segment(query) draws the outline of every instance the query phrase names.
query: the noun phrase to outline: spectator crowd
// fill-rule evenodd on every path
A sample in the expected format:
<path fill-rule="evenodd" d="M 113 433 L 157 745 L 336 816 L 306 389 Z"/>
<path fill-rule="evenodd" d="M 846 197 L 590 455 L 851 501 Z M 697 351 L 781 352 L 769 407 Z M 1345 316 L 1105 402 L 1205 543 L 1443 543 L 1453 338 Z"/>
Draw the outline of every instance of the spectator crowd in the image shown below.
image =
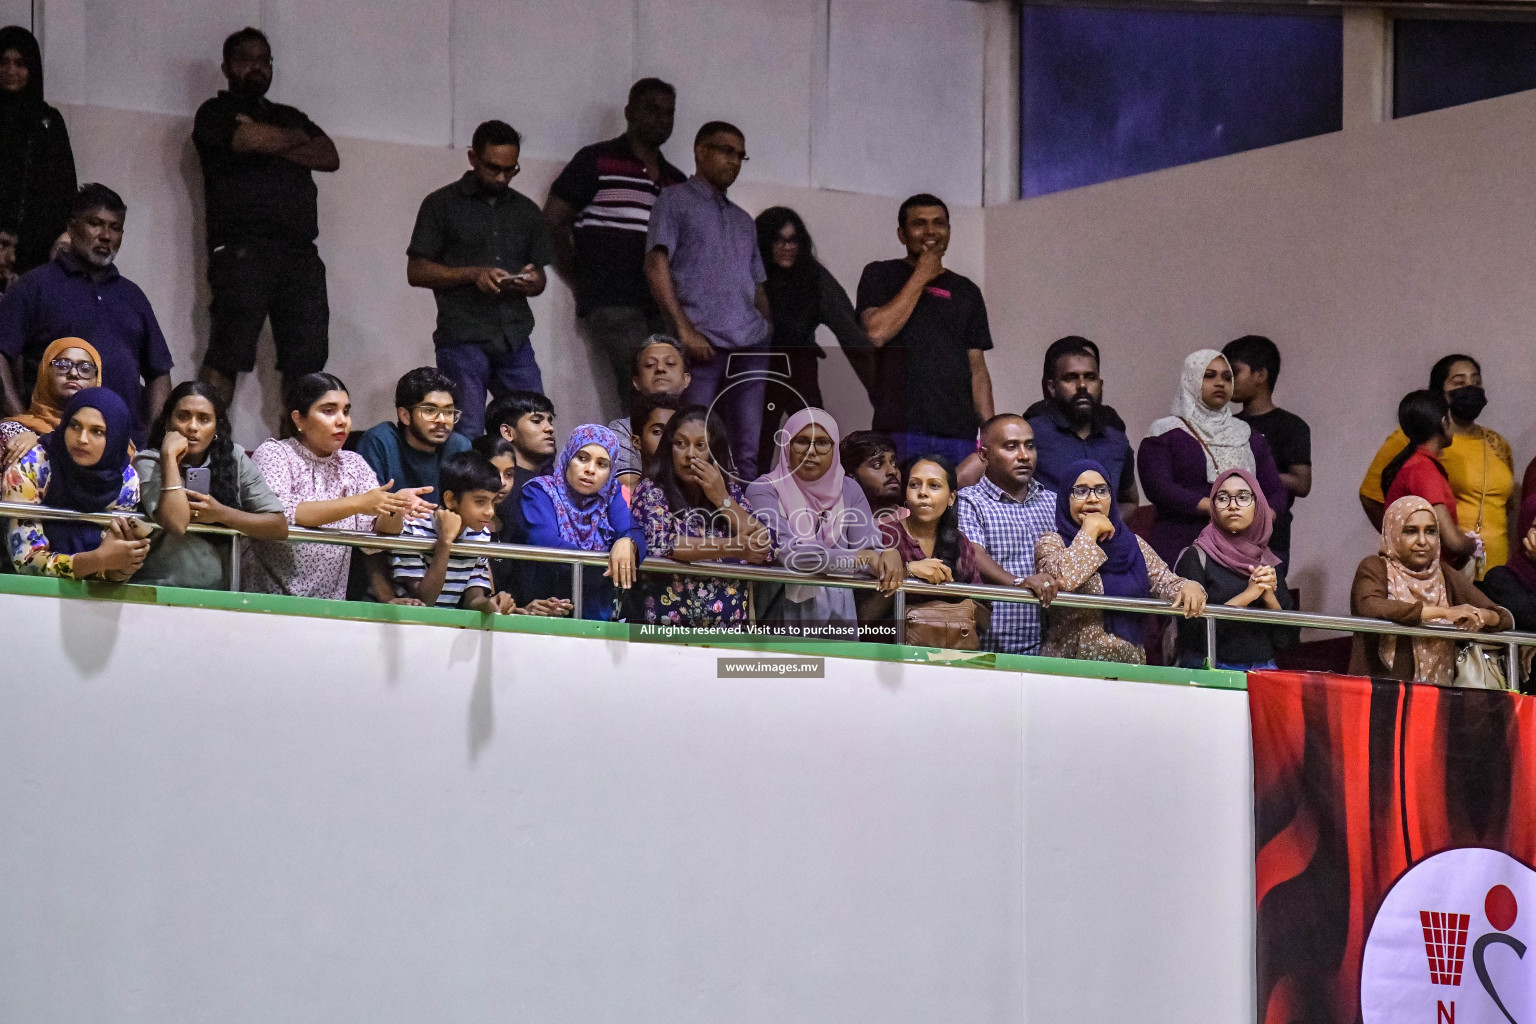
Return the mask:
<path fill-rule="evenodd" d="M 993 345 L 982 289 L 944 264 L 952 229 L 944 200 L 922 193 L 901 203 L 895 227 L 904 255 L 867 264 L 852 298 L 817 259 L 811 231 L 794 209 L 773 206 L 754 219 L 729 198 L 749 151 L 745 132 L 724 120 L 705 123 L 694 136 L 692 175 L 666 160 L 677 96 L 668 82 L 642 78 L 629 91 L 624 134 L 579 150 L 539 204 L 514 188 L 523 140 L 509 123 L 488 120 L 474 131 L 463 175 L 424 197 L 406 248 L 406 282 L 436 299 L 435 362 L 398 378 L 394 419 L 355 432 L 347 384 L 327 372 L 329 311 L 313 174 L 341 166 L 333 141 L 301 111 L 268 100 L 273 54 L 263 33 L 247 27 L 226 39 L 221 67 L 229 86 L 198 109 L 192 135 L 203 173 L 211 302 L 208 349 L 195 378 L 172 386 L 173 362 L 148 297 L 114 265 L 125 235 L 127 203 L 106 184 L 78 184 L 65 120 L 43 100 L 41 51 L 26 29 L 0 29 L 0 433 L 3 501 L 115 515 L 109 525 L 16 516 L 7 527 L 15 572 L 226 589 L 235 573 L 229 538 L 188 529 L 213 524 L 241 533 L 239 583 L 248 591 L 533 615 L 582 617 L 719 630 L 764 625 L 835 639 L 894 637 L 892 592 L 908 579 L 1019 587 L 1039 603 L 911 598 L 903 612 L 910 642 L 1118 662 L 1204 664 L 1206 603 L 1289 611 L 1292 514 L 1313 485 L 1309 425 L 1274 402 L 1282 354 L 1257 334 L 1188 355 L 1168 410 L 1135 449 L 1105 394 L 1100 346 L 1071 335 L 1045 351 L 1041 399 L 1020 412 L 998 411 L 986 358 Z M 1477 359 L 1453 353 L 1433 365 L 1426 389 L 1409 393 L 1359 492 L 1381 546 L 1357 568 L 1351 610 L 1359 616 L 1487 630 L 1536 627 L 1536 463 L 1517 484 L 1509 443 L 1477 422 L 1487 403 Z M 550 266 L 574 291 L 580 328 L 610 365 L 628 416 L 560 431 L 529 336 Z M 227 410 L 269 323 L 286 398 L 278 435 L 248 453 L 232 439 Z M 1458 655 L 1451 640 L 1385 635 L 1355 642 L 1354 669 L 1376 675 L 1450 683 Z M 834 335 L 874 408 L 871 429 L 846 430 L 822 407 L 820 327 Z M 1226 620 L 1217 626 L 1217 664 L 1238 670 L 1270 666 L 1297 638 L 1289 627 Z M 458 541 L 505 542 L 603 554 L 575 595 L 567 566 L 454 554 Z M 291 526 L 410 536 L 431 542 L 420 555 L 286 540 Z M 746 583 L 732 577 L 640 571 L 645 558 L 789 568 L 805 582 Z M 1165 636 L 1162 617 L 1050 605 L 1062 593 L 1163 600 L 1188 618 Z M 872 579 L 873 591 L 827 586 L 826 573 Z"/>

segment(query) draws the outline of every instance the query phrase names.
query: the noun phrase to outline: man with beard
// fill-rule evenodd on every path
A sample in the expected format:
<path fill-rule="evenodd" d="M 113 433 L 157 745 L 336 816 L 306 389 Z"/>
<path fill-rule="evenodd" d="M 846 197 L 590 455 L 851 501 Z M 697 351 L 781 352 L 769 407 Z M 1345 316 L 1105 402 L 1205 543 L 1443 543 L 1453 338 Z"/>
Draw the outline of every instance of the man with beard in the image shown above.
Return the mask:
<path fill-rule="evenodd" d="M 1058 474 L 1078 459 L 1091 459 L 1105 466 L 1122 508 L 1133 508 L 1138 502 L 1132 449 L 1118 416 L 1103 403 L 1098 347 L 1087 339 L 1071 335 L 1054 342 L 1046 352 L 1042 385 L 1046 399 L 1028 420 L 1033 430 L 1038 460 L 1035 476 L 1047 489 L 1058 492 L 1073 481 L 1061 481 Z"/>
<path fill-rule="evenodd" d="M 355 450 L 368 464 L 380 482 L 394 489 L 429 487 L 433 490 L 421 495 L 423 500 L 434 504 L 441 503 L 438 490 L 440 466 L 447 456 L 470 449 L 471 442 L 453 429 L 460 416 L 456 384 L 433 366 L 413 368 L 399 379 L 395 390 L 396 420 L 381 422 L 363 433 Z M 353 558 L 349 572 L 348 598 L 356 601 L 394 593 L 386 555 L 364 553 L 362 558 Z"/>
<path fill-rule="evenodd" d="M 433 492 L 421 495 L 425 501 L 436 503 L 439 470 L 444 457 L 470 449 L 470 440 L 452 429 L 460 417 L 456 383 L 434 367 L 417 367 L 399 378 L 395 392 L 396 420 L 378 423 L 361 436 L 356 451 L 368 462 L 380 481 L 394 481 L 393 489 L 431 487 Z"/>
<path fill-rule="evenodd" d="M 94 182 L 81 187 L 72 204 L 68 222 L 69 250 L 20 277 L 7 291 L 0 310 L 0 381 L 10 415 L 21 410 L 15 373 L 19 369 L 21 381 L 36 381 L 41 356 L 54 339 L 76 336 L 89 342 L 100 355 L 101 367 L 77 362 L 71 371 L 84 379 L 95 379 L 122 398 L 133 416 L 130 434 L 136 446 L 146 445 L 149 421 L 159 413 L 171 389 L 169 372 L 174 363 L 148 298 L 138 286 L 121 275 L 114 264 L 123 240 L 126 206 L 116 192 Z"/>
<path fill-rule="evenodd" d="M 979 432 L 985 476 L 978 483 L 960 490 L 957 503 L 960 530 L 978 549 L 978 566 L 986 583 L 1028 589 L 1039 598 L 1041 606 L 1048 606 L 1057 594 L 1057 586 L 1049 577 L 1036 573 L 1035 548 L 1041 536 L 1055 530 L 1056 495 L 1037 480 L 1035 438 L 1030 424 L 1017 414 L 999 414 L 983 423 Z M 984 637 L 985 650 L 1021 654 L 1037 653 L 1041 638 L 1041 618 L 1038 606 L 1014 602 L 996 602 L 993 607 L 990 627 Z"/>
<path fill-rule="evenodd" d="M 664 325 L 644 274 L 645 240 L 653 205 L 663 189 L 686 181 L 685 174 L 666 160 L 659 149 L 672 135 L 676 100 L 675 87 L 657 78 L 643 78 L 632 85 L 624 111 L 626 130 L 620 137 L 580 149 L 552 185 L 543 210 L 554 244 L 556 270 L 575 294 L 577 316 L 586 334 L 611 365 L 619 410 L 628 406 L 631 355 L 648 336 L 663 331 Z"/>
<path fill-rule="evenodd" d="M 239 375 L 255 368 L 257 342 L 264 323 L 270 318 L 279 369 L 285 389 L 304 375 L 323 370 L 328 358 L 328 297 L 324 267 L 315 244 L 318 233 L 317 194 L 312 171 L 333 172 L 340 166 L 336 148 L 327 135 L 299 110 L 265 99 L 272 80 L 272 52 L 265 35 L 255 28 L 245 28 L 225 39 L 221 69 L 229 86 L 198 108 L 192 136 L 203 169 L 209 251 L 208 276 L 211 294 L 209 346 L 198 376 L 231 404 Z"/>
<path fill-rule="evenodd" d="M 483 433 L 487 394 L 498 399 L 516 389 L 543 393 L 542 378 L 530 340 L 535 320 L 527 299 L 541 294 L 546 286 L 545 268 L 556 256 L 549 230 L 536 203 L 509 185 L 519 171 L 521 136 L 511 125 L 492 119 L 477 126 L 467 155 L 470 167 L 460 179 L 427 195 L 421 205 L 408 248 L 407 279 L 410 285 L 434 290 L 438 313 L 434 341 L 438 368 L 459 384 L 463 402 L 458 431 L 471 439 Z"/>

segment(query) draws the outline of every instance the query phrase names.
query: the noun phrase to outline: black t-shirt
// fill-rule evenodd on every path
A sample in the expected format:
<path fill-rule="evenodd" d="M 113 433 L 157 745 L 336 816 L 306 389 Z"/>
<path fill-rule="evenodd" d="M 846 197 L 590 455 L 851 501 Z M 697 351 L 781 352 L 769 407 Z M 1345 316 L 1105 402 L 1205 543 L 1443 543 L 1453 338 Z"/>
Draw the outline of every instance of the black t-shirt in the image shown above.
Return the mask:
<path fill-rule="evenodd" d="M 577 210 L 574 232 L 578 278 L 576 292 L 579 317 L 604 306 L 635 306 L 650 312 L 656 309 L 643 269 L 647 232 L 652 205 L 662 189 L 686 181 L 686 174 L 662 158 L 659 181 L 652 181 L 643 162 L 635 155 L 627 137 L 620 137 L 580 149 L 550 187 L 550 193 Z"/>
<path fill-rule="evenodd" d="M 285 158 L 255 153 L 235 153 L 232 139 L 238 126 L 237 115 L 246 115 L 255 121 L 279 127 L 300 129 L 314 139 L 324 132 L 299 110 L 261 98 L 242 98 L 226 90 L 201 105 L 194 120 L 193 140 L 201 162 L 205 185 L 206 223 L 210 248 L 256 239 L 311 245 L 318 236 L 317 190 L 310 170 Z"/>
<path fill-rule="evenodd" d="M 1290 472 L 1293 467 L 1312 464 L 1309 426 L 1302 418 L 1284 409 L 1276 408 L 1267 413 L 1251 416 L 1239 414 L 1239 418 L 1261 433 L 1269 445 L 1279 472 Z M 1292 508 L 1295 498 L 1288 494 L 1285 508 L 1276 510 L 1276 520 L 1269 547 L 1281 556 L 1288 558 L 1291 548 Z"/>
<path fill-rule="evenodd" d="M 1510 611 L 1514 618 L 1515 629 L 1528 632 L 1536 629 L 1536 594 L 1527 589 L 1513 571 L 1506 566 L 1496 566 L 1489 569 L 1484 579 L 1476 585 L 1489 599 Z M 1518 551 L 1510 556 L 1517 558 L 1523 557 Z"/>
<path fill-rule="evenodd" d="M 1217 625 L 1217 656 L 1220 663 L 1232 665 L 1262 664 L 1274 660 L 1276 653 L 1294 644 L 1300 634 L 1292 627 L 1237 621 L 1219 621 Z M 1184 551 L 1174 570 L 1182 578 L 1201 584 L 1205 588 L 1209 606 L 1223 604 L 1247 588 L 1248 576 L 1233 571 L 1205 555 L 1192 545 Z M 1203 619 L 1179 619 L 1178 624 L 1178 645 L 1181 656 L 1193 654 L 1203 658 L 1206 652 L 1205 623 Z M 1294 604 L 1284 580 L 1279 579 L 1275 597 L 1283 610 L 1294 610 Z M 1254 603 L 1251 607 L 1262 608 L 1262 601 Z"/>
<path fill-rule="evenodd" d="M 947 270 L 928 285 L 904 327 L 880 349 L 876 360 L 873 428 L 878 431 L 923 433 L 939 437 L 969 439 L 975 437 L 980 422 L 971 391 L 970 350 L 984 351 L 993 348 L 985 305 L 980 289 L 969 279 Z M 857 313 L 884 305 L 894 299 L 912 275 L 913 267 L 903 259 L 874 262 L 865 267 L 857 291 Z"/>

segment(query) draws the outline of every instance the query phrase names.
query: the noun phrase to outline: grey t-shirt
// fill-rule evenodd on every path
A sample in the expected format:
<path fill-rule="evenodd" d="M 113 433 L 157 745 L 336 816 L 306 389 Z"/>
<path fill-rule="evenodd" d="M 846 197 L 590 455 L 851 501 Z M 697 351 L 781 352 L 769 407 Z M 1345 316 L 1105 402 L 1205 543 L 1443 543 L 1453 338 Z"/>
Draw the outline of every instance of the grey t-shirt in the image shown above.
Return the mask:
<path fill-rule="evenodd" d="M 228 589 L 230 580 L 229 560 L 230 546 L 228 538 L 192 533 L 177 537 L 164 529 L 154 532 L 151 550 L 139 572 L 134 575 L 131 582 L 139 584 L 207 589 Z M 240 509 L 252 513 L 284 513 L 284 506 L 271 490 L 262 474 L 240 446 L 234 445 L 233 451 L 237 467 Z M 133 461 L 141 482 L 141 506 L 146 515 L 153 517 L 160 503 L 162 481 L 158 451 L 152 449 L 139 452 Z"/>

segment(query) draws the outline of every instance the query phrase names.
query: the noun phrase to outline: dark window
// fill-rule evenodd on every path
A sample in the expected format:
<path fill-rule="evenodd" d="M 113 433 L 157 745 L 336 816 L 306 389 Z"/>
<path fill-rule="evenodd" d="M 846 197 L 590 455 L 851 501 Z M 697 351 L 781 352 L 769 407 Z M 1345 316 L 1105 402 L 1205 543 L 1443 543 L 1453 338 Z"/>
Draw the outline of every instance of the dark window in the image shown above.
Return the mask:
<path fill-rule="evenodd" d="M 1393 24 L 1394 55 L 1393 116 L 1407 116 L 1536 88 L 1536 23 L 1512 21 L 1465 21 L 1418 19 L 1396 19 Z"/>
<path fill-rule="evenodd" d="M 1021 160 L 1023 196 L 1031 197 L 1340 130 L 1342 126 L 1342 21 L 1338 15 L 1219 13 L 1025 5 L 1021 22 Z"/>

